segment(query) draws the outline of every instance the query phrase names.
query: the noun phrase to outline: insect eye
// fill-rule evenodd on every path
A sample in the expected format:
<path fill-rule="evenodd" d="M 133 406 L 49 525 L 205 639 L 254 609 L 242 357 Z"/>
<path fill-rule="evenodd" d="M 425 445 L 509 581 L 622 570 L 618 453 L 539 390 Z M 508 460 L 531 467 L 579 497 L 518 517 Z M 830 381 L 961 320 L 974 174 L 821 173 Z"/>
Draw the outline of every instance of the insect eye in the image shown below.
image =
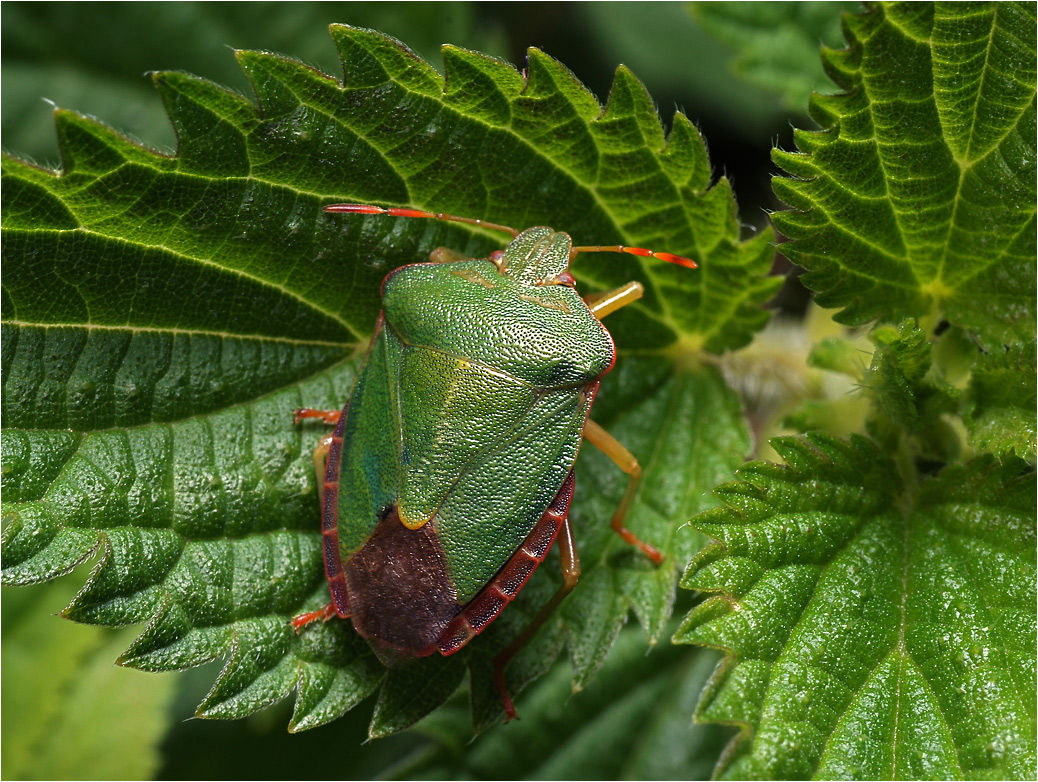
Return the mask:
<path fill-rule="evenodd" d="M 505 252 L 502 250 L 495 250 L 489 254 L 488 259 L 494 263 L 497 266 L 500 273 L 505 274 L 507 270 L 504 265 Z"/>

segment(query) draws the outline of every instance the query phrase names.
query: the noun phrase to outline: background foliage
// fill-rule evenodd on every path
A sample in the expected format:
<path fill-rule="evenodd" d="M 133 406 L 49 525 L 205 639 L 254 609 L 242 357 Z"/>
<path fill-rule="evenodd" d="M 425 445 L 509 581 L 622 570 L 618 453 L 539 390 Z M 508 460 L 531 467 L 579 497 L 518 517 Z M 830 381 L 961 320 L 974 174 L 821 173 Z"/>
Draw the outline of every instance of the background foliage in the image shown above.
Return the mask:
<path fill-rule="evenodd" d="M 73 626 L 47 613 L 61 609 L 88 575 L 4 593 L 4 771 L 6 776 L 701 776 L 708 774 L 729 734 L 717 722 L 746 727 L 729 744 L 718 770 L 733 776 L 1034 776 L 1034 8 L 1030 5 L 884 7 L 845 21 L 849 52 L 828 51 L 820 61 L 816 41 L 842 46 L 836 4 L 758 5 L 752 13 L 737 5 L 4 5 L 5 147 L 19 156 L 58 163 L 50 129 L 57 119 L 63 178 L 4 159 L 4 583 L 34 582 L 67 571 L 100 541 L 103 566 L 64 611 L 89 624 L 143 626 L 115 631 Z M 598 529 L 619 491 L 614 468 L 595 454 L 582 454 L 573 520 L 581 531 L 585 578 L 557 621 L 508 671 L 515 687 L 535 678 L 566 642 L 570 666 L 557 664 L 519 699 L 523 721 L 468 743 L 471 720 L 483 727 L 498 718 L 486 661 L 553 587 L 552 563 L 463 660 L 431 660 L 389 676 L 348 632 L 332 625 L 300 638 L 287 634 L 284 618 L 322 599 L 307 454 L 318 432 L 294 430 L 283 413 L 300 403 L 340 405 L 377 309 L 373 292 L 385 270 L 446 244 L 476 253 L 494 247 L 491 238 L 458 228 L 385 222 L 343 224 L 315 219 L 318 197 L 406 202 L 519 224 L 543 221 L 589 241 L 622 239 L 695 255 L 704 269 L 695 275 L 635 263 L 581 263 L 576 276 L 594 288 L 633 277 L 644 279 L 650 294 L 638 309 L 610 319 L 622 356 L 595 413 L 646 465 L 632 524 L 666 549 L 666 566 L 655 572 Z M 795 178 L 775 180 L 775 193 L 797 210 L 775 216 L 789 252 L 843 324 L 881 323 L 871 331 L 842 331 L 789 284 L 774 302 L 783 317 L 744 348 L 765 322 L 758 307 L 773 294 L 768 232 L 744 225 L 741 235 L 725 179 L 711 185 L 711 168 L 734 176 L 740 218 L 761 229 L 777 207 L 768 189 L 770 137 L 805 118 L 809 90 L 831 91 L 819 63 L 847 95 L 811 98 L 811 117 L 827 132 L 800 132 L 774 160 Z M 667 642 L 675 575 L 706 540 L 681 523 L 716 503 L 707 493 L 731 478 L 745 456 L 780 456 L 787 466 L 753 461 L 716 494 L 722 506 L 696 517 L 695 526 L 716 541 L 697 554 L 683 585 L 715 595 L 691 608 L 675 639 L 715 647 L 728 653 L 699 699 L 717 657 Z M 331 20 L 396 34 L 447 75 L 442 81 L 378 37 L 338 28 L 332 35 L 347 64 L 347 101 L 318 73 L 254 51 L 265 46 L 315 63 L 325 73 L 341 72 L 324 28 Z M 89 112 L 155 146 L 179 144 L 177 158 L 159 158 L 69 109 Z M 294 716 L 285 702 L 234 723 L 181 723 L 200 700 L 202 716 L 243 716 L 278 701 L 300 682 Z M 255 90 L 263 112 L 206 81 L 166 72 L 144 81 L 142 69 L 186 68 L 249 95 Z M 195 665 L 231 654 L 221 675 L 212 663 L 173 678 L 109 668 L 108 660 L 152 670 Z M 534 41 L 609 100 L 606 113 L 549 58 L 524 47 Z M 529 88 L 512 69 L 455 48 L 437 52 L 443 40 L 526 64 Z M 391 734 L 446 700 L 417 729 L 359 747 L 363 735 Z M 710 142 L 709 162 L 697 133 L 665 107 L 680 104 Z M 622 60 L 645 81 L 671 136 Z M 762 441 L 780 431 L 824 430 L 805 438 Z M 471 710 L 454 688 L 471 671 Z M 283 732 L 290 718 L 299 729 L 347 716 L 300 735 Z M 630 607 L 644 628 L 621 628 Z M 63 109 L 53 114 L 35 101 L 42 94 Z M 326 747 L 351 747 L 349 763 Z"/>

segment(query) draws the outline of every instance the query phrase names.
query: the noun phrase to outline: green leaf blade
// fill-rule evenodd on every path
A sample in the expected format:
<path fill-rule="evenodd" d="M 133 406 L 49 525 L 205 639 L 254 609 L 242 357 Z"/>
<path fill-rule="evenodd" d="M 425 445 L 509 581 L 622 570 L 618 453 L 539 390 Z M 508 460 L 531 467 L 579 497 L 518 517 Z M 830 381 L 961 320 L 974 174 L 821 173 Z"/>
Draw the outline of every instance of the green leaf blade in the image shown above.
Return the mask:
<path fill-rule="evenodd" d="M 320 632 L 309 632 L 300 634 L 295 653 L 301 663 L 298 684 L 298 695 L 289 727 L 290 731 L 297 732 L 317 727 L 337 719 L 373 692 L 385 679 L 387 672 L 364 641 L 346 625 L 333 623 L 322 628 Z"/>
<path fill-rule="evenodd" d="M 1032 6 L 1001 4 L 942 6 L 880 5 L 865 15 L 845 17 L 851 48 L 849 54 L 826 53 L 832 75 L 848 93 L 814 100 L 812 106 L 826 130 L 819 134 L 796 133 L 799 155 L 775 152 L 774 161 L 800 179 L 774 180 L 776 195 L 804 214 L 789 212 L 776 215 L 776 227 L 794 240 L 785 246 L 790 257 L 810 270 L 804 281 L 817 291 L 821 305 L 842 308 L 839 319 L 850 324 L 915 316 L 935 325 L 942 318 L 975 332 L 986 347 L 1033 339 L 1035 174 L 1034 117 L 1035 63 Z"/>
<path fill-rule="evenodd" d="M 305 378 L 343 359 L 346 347 L 333 343 L 315 343 L 284 337 L 240 337 L 230 334 L 195 332 L 173 328 L 38 325 L 7 323 L 3 327 L 3 338 L 9 341 L 9 379 L 5 386 L 3 413 L 12 427 L 47 430 L 69 428 L 79 432 L 173 421 L 241 403 Z"/>
<path fill-rule="evenodd" d="M 867 440 L 840 441 L 814 436 L 775 443 L 790 467 L 752 463 L 738 472 L 743 482 L 720 493 L 727 505 L 695 521 L 722 544 L 697 556 L 684 583 L 719 595 L 691 612 L 675 639 L 727 649 L 731 658 L 700 706 L 700 717 L 747 724 L 724 773 L 731 777 L 796 778 L 824 775 L 890 778 L 901 776 L 1025 776 L 1034 765 L 1035 553 L 1034 472 L 1017 463 L 999 465 L 988 457 L 949 469 L 924 484 L 917 496 L 907 494 L 891 476 L 892 467 Z M 760 569 L 746 568 L 742 558 L 751 560 Z"/>
<path fill-rule="evenodd" d="M 243 98 L 202 79 L 184 73 L 170 72 L 153 74 L 153 81 L 163 101 L 178 138 L 177 171 L 184 173 L 197 173 L 205 177 L 245 177 L 251 173 L 247 137 L 257 124 L 252 106 Z"/>
<path fill-rule="evenodd" d="M 869 776 L 886 779 L 907 778 L 960 778 L 960 770 L 954 762 L 955 748 L 946 733 L 938 729 L 944 719 L 921 673 L 902 657 L 891 655 L 880 664 L 849 706 L 844 719 L 832 738 L 819 766 L 819 775 L 834 778 L 863 778 Z M 903 700 L 894 696 L 903 693 Z"/>
<path fill-rule="evenodd" d="M 1034 9 L 1023 3 L 1002 3 L 994 7 L 974 6 L 961 15 L 937 15 L 934 20 L 935 99 L 949 145 L 956 158 L 972 161 L 979 160 L 999 145 L 1004 138 L 1012 133 L 1019 118 L 1033 102 L 1035 83 L 1027 81 L 1025 75 L 1034 56 L 1033 42 L 1019 33 L 1035 23 Z M 983 72 L 972 68 L 971 78 L 954 78 L 964 62 L 983 62 Z"/>

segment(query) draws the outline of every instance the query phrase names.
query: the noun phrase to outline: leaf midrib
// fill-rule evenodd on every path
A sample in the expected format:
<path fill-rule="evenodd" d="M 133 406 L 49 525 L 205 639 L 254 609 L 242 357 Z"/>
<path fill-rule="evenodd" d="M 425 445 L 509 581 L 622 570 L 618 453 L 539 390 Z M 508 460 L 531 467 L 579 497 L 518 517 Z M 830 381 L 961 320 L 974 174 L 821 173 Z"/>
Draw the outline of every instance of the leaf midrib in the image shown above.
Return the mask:
<path fill-rule="evenodd" d="M 214 259 L 186 253 L 161 243 L 148 243 L 133 241 L 111 233 L 106 233 L 86 226 L 74 229 L 37 229 L 33 230 L 15 229 L 5 229 L 8 234 L 26 233 L 31 234 L 54 234 L 79 233 L 105 241 L 109 241 L 125 247 L 145 247 L 166 253 L 173 257 L 233 275 L 284 295 L 308 309 L 326 317 L 354 336 L 359 343 L 364 338 L 342 317 L 304 298 L 294 291 L 269 279 L 263 278 L 238 269 L 219 264 Z"/>
<path fill-rule="evenodd" d="M 89 322 L 77 323 L 32 322 L 15 319 L 1 319 L 0 325 L 38 329 L 74 329 L 90 331 L 168 334 L 174 335 L 215 337 L 220 339 L 265 342 L 303 346 L 340 348 L 354 350 L 362 340 L 355 343 L 318 340 L 308 340 L 259 334 L 234 333 L 216 330 L 196 329 L 188 329 L 176 327 L 154 327 L 98 324 Z"/>

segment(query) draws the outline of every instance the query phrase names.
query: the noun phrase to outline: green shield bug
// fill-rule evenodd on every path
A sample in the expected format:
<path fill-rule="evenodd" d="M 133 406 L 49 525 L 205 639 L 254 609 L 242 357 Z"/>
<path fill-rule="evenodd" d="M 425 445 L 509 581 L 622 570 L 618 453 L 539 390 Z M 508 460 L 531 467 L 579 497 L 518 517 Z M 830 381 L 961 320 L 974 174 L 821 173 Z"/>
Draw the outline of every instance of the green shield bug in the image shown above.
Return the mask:
<path fill-rule="evenodd" d="M 331 601 L 325 608 L 294 618 L 297 630 L 315 619 L 347 618 L 389 667 L 436 652 L 452 655 L 488 626 L 513 598 L 558 540 L 564 578 L 562 586 L 510 646 L 496 656 L 494 676 L 508 719 L 517 715 L 504 683 L 504 667 L 575 585 L 581 570 L 568 519 L 578 449 L 586 438 L 630 476 L 625 494 L 612 519 L 612 528 L 659 565 L 663 557 L 623 526 L 642 470 L 631 453 L 587 416 L 602 378 L 614 365 L 615 347 L 600 318 L 640 298 L 643 288 L 637 281 L 585 301 L 576 291 L 569 263 L 580 252 L 625 252 L 695 268 L 694 261 L 670 254 L 623 246 L 573 247 L 569 235 L 542 226 L 520 231 L 484 221 L 410 209 L 354 204 L 326 205 L 326 212 L 428 218 L 473 224 L 511 234 L 510 244 L 487 259 L 462 259 L 441 247 L 427 263 L 408 264 L 389 273 L 382 282 L 382 311 L 348 403 L 342 411 L 297 410 L 296 421 L 317 418 L 336 428 L 317 448 L 313 457 L 322 494 L 323 553 Z"/>

